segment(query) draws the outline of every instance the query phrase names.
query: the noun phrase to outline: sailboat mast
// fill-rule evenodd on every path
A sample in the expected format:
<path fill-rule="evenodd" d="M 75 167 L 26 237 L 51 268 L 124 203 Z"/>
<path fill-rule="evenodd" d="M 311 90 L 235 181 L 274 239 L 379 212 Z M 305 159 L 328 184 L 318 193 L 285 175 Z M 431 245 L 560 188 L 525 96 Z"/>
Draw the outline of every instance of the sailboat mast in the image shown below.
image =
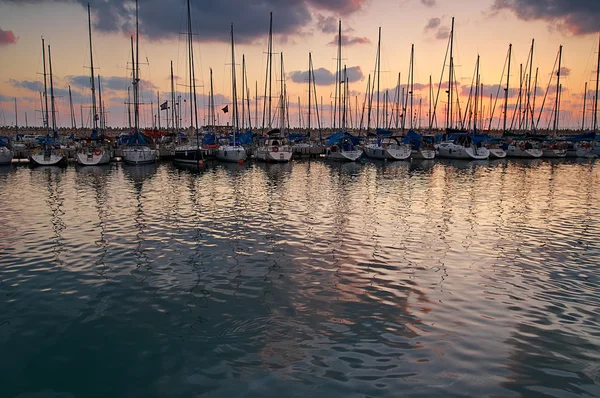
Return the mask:
<path fill-rule="evenodd" d="M 88 28 L 89 38 L 90 60 L 90 74 L 91 82 L 92 104 L 92 109 L 93 127 L 95 131 L 97 128 L 97 121 L 96 116 L 97 112 L 96 107 L 96 101 L 95 90 L 94 75 L 93 52 L 92 39 L 91 16 L 90 6 L 88 3 Z"/>
<path fill-rule="evenodd" d="M 50 89 L 51 101 L 52 123 L 52 129 L 54 133 L 56 130 L 56 125 L 55 104 L 55 100 L 53 86 L 52 62 L 50 45 L 48 45 L 48 46 L 49 70 L 50 76 Z"/>
<path fill-rule="evenodd" d="M 311 105 L 312 73 L 312 56 L 310 52 L 309 53 L 309 58 L 308 79 L 308 114 L 307 127 L 310 135 L 311 123 Z"/>
<path fill-rule="evenodd" d="M 342 107 L 337 105 L 340 104 L 341 106 L 341 82 L 340 84 L 341 76 L 341 20 L 339 20 L 338 25 L 338 44 L 336 66 L 336 72 L 335 93 L 333 115 L 333 121 L 332 126 L 335 130 L 336 126 L 338 117 L 341 119 L 338 115 Z"/>
<path fill-rule="evenodd" d="M 532 68 L 534 52 L 534 39 L 532 39 L 530 55 L 529 66 L 529 74 L 527 92 L 527 106 L 525 110 L 525 126 L 527 130 L 529 125 L 527 115 L 527 113 L 530 109 L 531 86 L 532 72 Z M 531 110 L 532 116 L 533 114 L 533 110 Z"/>
<path fill-rule="evenodd" d="M 70 113 L 72 126 L 73 130 L 74 129 L 76 128 L 75 117 L 73 105 L 71 89 L 71 88 L 70 84 L 68 87 L 69 91 Z"/>
<path fill-rule="evenodd" d="M 381 39 L 381 27 L 379 27 L 378 32 L 378 36 L 377 59 L 377 71 L 376 69 L 377 77 L 377 87 L 376 116 L 376 128 L 380 127 L 379 121 L 380 97 L 380 61 Z"/>
<path fill-rule="evenodd" d="M 414 86 L 414 45 L 413 43 L 411 47 L 410 70 L 410 114 L 411 116 L 410 127 L 412 131 L 414 128 L 414 115 L 413 110 Z"/>
<path fill-rule="evenodd" d="M 453 86 L 452 82 L 453 76 L 453 48 L 454 26 L 454 17 L 452 17 L 450 37 L 450 51 L 449 78 L 448 87 L 449 85 L 448 94 L 448 101 L 447 114 L 448 128 L 451 128 L 453 124 L 453 119 L 452 108 L 453 104 L 452 93 Z"/>
<path fill-rule="evenodd" d="M 585 128 L 585 122 L 586 104 L 587 92 L 588 88 L 588 84 L 589 83 L 585 82 L 584 94 L 583 105 L 582 128 L 583 131 Z"/>
<path fill-rule="evenodd" d="M 104 114 L 102 105 L 101 86 L 101 78 L 99 74 L 98 77 L 98 84 L 99 104 L 99 108 L 100 108 L 99 112 L 100 116 L 99 123 L 100 130 L 103 130 L 105 126 L 104 125 Z"/>
<path fill-rule="evenodd" d="M 197 99 L 196 96 L 195 73 L 194 61 L 193 52 L 193 37 L 192 33 L 191 10 L 190 0 L 187 0 L 187 14 L 188 36 L 188 49 L 190 76 L 190 103 L 191 109 L 190 120 L 194 129 L 196 136 L 196 140 L 197 148 L 201 147 L 198 133 Z"/>
<path fill-rule="evenodd" d="M 212 68 L 210 68 L 210 82 L 209 113 L 209 124 L 214 127 L 216 124 L 215 109 L 214 105 L 213 84 L 213 75 Z"/>
<path fill-rule="evenodd" d="M 593 131 L 597 131 L 597 119 L 598 103 L 599 101 L 598 96 L 599 92 L 600 72 L 600 34 L 599 37 L 599 41 L 598 54 L 597 63 L 596 78 L 595 99 L 594 105 L 593 124 Z"/>
<path fill-rule="evenodd" d="M 128 113 L 128 124 L 130 129 L 132 128 L 131 107 L 131 102 L 130 87 L 127 87 L 127 93 L 128 91 L 127 98 L 128 98 L 127 101 L 128 109 L 127 107 Z"/>
<path fill-rule="evenodd" d="M 507 118 L 508 100 L 509 92 L 510 70 L 511 62 L 512 48 L 512 44 L 509 44 L 508 57 L 508 63 L 507 76 L 505 92 L 504 116 L 503 123 L 503 135 L 506 131 L 507 123 Z"/>
<path fill-rule="evenodd" d="M 44 120 L 46 127 L 47 132 L 49 132 L 50 125 L 49 124 L 48 102 L 47 85 L 46 61 L 44 39 L 42 37 L 42 44 L 43 64 L 44 86 L 44 93 L 45 109 L 43 109 L 43 114 L 45 115 Z"/>
<path fill-rule="evenodd" d="M 18 133 L 18 116 L 17 103 L 17 99 L 15 96 L 14 100 L 15 118 L 15 132 Z"/>
<path fill-rule="evenodd" d="M 136 0 L 136 9 L 135 13 L 136 25 L 135 50 L 134 73 L 134 126 L 136 133 L 139 128 L 139 69 L 139 14 L 138 5 L 139 1 Z"/>
<path fill-rule="evenodd" d="M 429 115 L 428 113 L 429 132 L 431 133 L 432 126 L 433 124 L 432 105 L 433 92 L 432 81 L 432 77 L 430 74 L 429 85 L 429 98 L 428 103 L 429 101 Z"/>
<path fill-rule="evenodd" d="M 170 76 L 171 82 L 171 96 L 172 110 L 171 108 L 172 116 L 172 128 L 174 134 L 176 131 L 176 123 L 177 119 L 176 114 L 176 106 L 175 101 L 174 84 L 173 67 L 173 63 L 171 60 L 171 66 L 170 70 L 171 74 Z"/>
<path fill-rule="evenodd" d="M 236 84 L 235 61 L 234 43 L 233 28 L 233 23 L 231 26 L 231 40 L 232 72 L 232 99 L 233 103 L 232 116 L 232 126 L 234 129 L 234 146 L 235 144 L 235 133 L 237 130 L 239 125 L 237 103 L 237 89 Z"/>
<path fill-rule="evenodd" d="M 285 116 L 286 98 L 286 94 L 284 88 L 284 72 L 283 51 L 280 54 L 280 60 L 281 64 L 280 73 L 280 114 L 281 130 L 283 131 L 285 127 Z"/>
<path fill-rule="evenodd" d="M 267 113 L 267 126 L 270 130 L 271 126 L 272 114 L 272 50 L 272 42 L 273 20 L 272 11 L 270 14 L 269 35 L 268 40 L 268 50 L 267 57 L 268 55 L 267 66 L 267 76 L 265 84 L 265 97 L 268 92 L 268 100 L 263 105 L 263 129 L 265 125 L 264 121 L 265 117 L 265 105 L 267 105 L 268 112 Z"/>
<path fill-rule="evenodd" d="M 241 100 L 242 104 L 242 109 L 241 126 L 240 124 L 241 129 L 243 129 L 245 125 L 245 110 L 246 84 L 245 75 L 246 71 L 245 60 L 245 54 L 243 54 L 242 59 L 242 96 Z"/>
<path fill-rule="evenodd" d="M 537 90 L 538 74 L 539 68 L 536 68 L 536 72 L 535 76 L 533 92 L 533 100 L 532 104 L 531 113 L 532 129 L 535 130 L 536 126 L 534 122 L 534 115 L 536 102 Z"/>
<path fill-rule="evenodd" d="M 480 58 L 479 54 L 477 58 L 476 71 L 475 91 L 474 106 L 473 128 L 475 134 L 477 131 L 477 122 L 479 106 L 478 100 L 479 92 L 479 66 Z"/>
<path fill-rule="evenodd" d="M 554 130 L 554 134 L 556 135 L 558 126 L 559 102 L 560 92 L 560 76 L 561 72 L 562 50 L 562 44 L 559 48 L 559 56 L 557 74 L 557 88 L 555 102 L 555 114 L 553 130 Z"/>

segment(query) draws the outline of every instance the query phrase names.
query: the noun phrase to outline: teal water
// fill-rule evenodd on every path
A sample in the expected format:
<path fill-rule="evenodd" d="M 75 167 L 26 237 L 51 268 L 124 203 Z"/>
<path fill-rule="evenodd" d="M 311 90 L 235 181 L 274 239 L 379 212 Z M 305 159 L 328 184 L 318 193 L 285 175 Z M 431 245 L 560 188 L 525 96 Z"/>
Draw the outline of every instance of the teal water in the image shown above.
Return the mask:
<path fill-rule="evenodd" d="M 0 397 L 448 397 L 600 397 L 600 162 L 506 161 L 496 162 L 373 163 L 336 165 L 319 161 L 277 165 L 213 165 L 207 172 L 195 173 L 164 164 L 136 168 L 117 164 L 100 168 L 32 169 L 25 167 L 0 168 Z"/>

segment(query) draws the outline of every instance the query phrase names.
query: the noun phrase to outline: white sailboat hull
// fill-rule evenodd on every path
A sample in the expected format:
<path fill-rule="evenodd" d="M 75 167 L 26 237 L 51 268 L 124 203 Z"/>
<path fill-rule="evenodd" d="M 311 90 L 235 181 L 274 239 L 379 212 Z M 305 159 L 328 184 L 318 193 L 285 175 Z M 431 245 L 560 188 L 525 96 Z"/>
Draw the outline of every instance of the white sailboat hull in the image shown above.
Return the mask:
<path fill-rule="evenodd" d="M 396 145 L 384 147 L 376 144 L 370 144 L 365 147 L 365 154 L 368 158 L 375 159 L 400 160 L 404 160 L 409 159 L 411 155 L 411 149 L 407 146 L 402 146 Z"/>
<path fill-rule="evenodd" d="M 339 161 L 348 161 L 353 162 L 357 160 L 362 156 L 363 152 L 362 150 L 343 151 L 338 151 L 332 152 L 328 150 L 326 157 L 328 159 Z"/>
<path fill-rule="evenodd" d="M 247 154 L 245 148 L 241 146 L 232 146 L 228 145 L 226 146 L 221 146 L 217 151 L 216 156 L 218 160 L 229 162 L 235 162 L 235 163 L 246 160 Z"/>
<path fill-rule="evenodd" d="M 0 165 L 6 165 L 11 163 L 13 158 L 13 152 L 9 149 L 8 148 L 3 146 L 4 147 L 0 147 Z"/>
<path fill-rule="evenodd" d="M 487 148 L 483 147 L 479 148 L 473 146 L 467 147 L 457 144 L 453 142 L 441 142 L 437 147 L 439 157 L 452 159 L 475 160 L 483 160 L 489 158 L 490 152 Z"/>
<path fill-rule="evenodd" d="M 506 158 L 507 154 L 503 149 L 499 148 L 491 148 L 489 149 L 490 155 L 490 159 L 499 159 Z"/>
<path fill-rule="evenodd" d="M 597 156 L 594 152 L 594 148 L 590 146 L 590 147 L 587 148 L 583 147 L 579 147 L 566 151 L 566 156 L 570 158 L 578 158 L 576 157 L 585 158 L 592 158 Z"/>
<path fill-rule="evenodd" d="M 256 154 L 256 158 L 259 160 L 269 162 L 289 162 L 292 157 L 292 152 L 290 148 L 284 147 L 268 147 L 262 146 L 257 148 Z"/>
<path fill-rule="evenodd" d="M 83 152 L 78 152 L 76 155 L 76 159 L 78 164 L 84 166 L 93 166 L 107 164 L 110 162 L 110 152 L 104 148 L 97 147 L 97 148 L 87 150 Z"/>
<path fill-rule="evenodd" d="M 418 150 L 412 150 L 411 152 L 411 156 L 413 159 L 422 160 L 430 160 L 435 158 L 436 154 L 435 150 L 431 149 L 426 149 L 420 150 L 422 149 Z"/>
<path fill-rule="evenodd" d="M 513 145 L 509 145 L 507 152 L 507 157 L 530 158 L 541 158 L 543 154 L 542 150 L 533 148 L 531 149 L 523 149 L 517 146 Z"/>
<path fill-rule="evenodd" d="M 156 162 L 156 151 L 146 146 L 137 146 L 133 147 L 123 148 L 123 161 L 126 163 L 139 165 L 144 164 L 148 164 Z"/>
<path fill-rule="evenodd" d="M 542 157 L 545 158 L 563 158 L 567 156 L 567 150 L 563 149 L 558 149 L 544 148 L 546 149 L 542 149 Z"/>
<path fill-rule="evenodd" d="M 44 150 L 41 149 L 36 152 L 32 153 L 29 158 L 33 165 L 40 166 L 53 166 L 66 165 L 67 161 L 66 157 L 60 152 L 54 149 Z"/>

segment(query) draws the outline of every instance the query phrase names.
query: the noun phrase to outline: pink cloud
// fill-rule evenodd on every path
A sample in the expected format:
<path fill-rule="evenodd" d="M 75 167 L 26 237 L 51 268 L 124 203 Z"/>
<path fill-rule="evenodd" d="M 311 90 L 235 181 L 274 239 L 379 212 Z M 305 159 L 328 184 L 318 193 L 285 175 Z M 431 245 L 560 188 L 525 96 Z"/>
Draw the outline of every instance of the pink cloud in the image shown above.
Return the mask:
<path fill-rule="evenodd" d="M 1 27 L 0 29 L 0 45 L 4 45 L 15 44 L 18 39 L 11 30 L 4 31 Z"/>

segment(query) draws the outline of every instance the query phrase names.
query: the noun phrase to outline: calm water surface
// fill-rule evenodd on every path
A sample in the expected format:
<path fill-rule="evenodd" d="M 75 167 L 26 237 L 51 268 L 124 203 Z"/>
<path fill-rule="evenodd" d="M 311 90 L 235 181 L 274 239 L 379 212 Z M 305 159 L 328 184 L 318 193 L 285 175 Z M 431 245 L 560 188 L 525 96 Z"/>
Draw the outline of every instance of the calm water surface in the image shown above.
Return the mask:
<path fill-rule="evenodd" d="M 178 169 L 169 164 L 140 167 L 117 165 L 96 168 L 32 169 L 25 167 L 0 168 L 0 397 L 398 397 L 465 396 L 484 397 L 600 397 L 600 162 L 541 161 L 333 164 L 317 161 L 278 165 L 214 165 L 202 174 Z"/>

